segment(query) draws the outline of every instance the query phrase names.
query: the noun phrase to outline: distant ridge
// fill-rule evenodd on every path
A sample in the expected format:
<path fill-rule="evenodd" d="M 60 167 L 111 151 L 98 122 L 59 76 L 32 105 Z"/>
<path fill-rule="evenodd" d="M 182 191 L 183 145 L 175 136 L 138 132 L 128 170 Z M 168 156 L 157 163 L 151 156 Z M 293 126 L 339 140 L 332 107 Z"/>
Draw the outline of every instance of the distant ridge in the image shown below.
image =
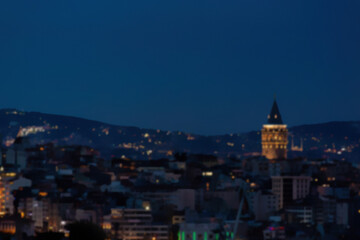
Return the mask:
<path fill-rule="evenodd" d="M 43 144 L 51 142 L 60 145 L 84 145 L 92 147 L 100 151 L 102 157 L 106 159 L 123 156 L 135 159 L 154 159 L 167 157 L 171 158 L 175 152 L 186 152 L 190 154 L 205 154 L 216 155 L 220 157 L 248 157 L 256 155 L 260 152 L 260 130 L 246 133 L 206 136 L 178 131 L 166 131 L 151 129 L 147 129 L 131 126 L 119 126 L 98 121 L 76 117 L 36 112 L 26 112 L 13 109 L 0 109 L 0 131 L 4 144 L 10 146 L 21 129 L 20 135 L 28 136 L 33 144 Z M 338 121 L 334 122 L 301 125 L 289 128 L 290 135 L 289 142 L 293 140 L 295 145 L 299 144 L 302 138 L 304 145 L 304 152 L 292 152 L 289 145 L 289 156 L 329 157 L 349 160 L 355 162 L 360 159 L 360 121 Z"/>

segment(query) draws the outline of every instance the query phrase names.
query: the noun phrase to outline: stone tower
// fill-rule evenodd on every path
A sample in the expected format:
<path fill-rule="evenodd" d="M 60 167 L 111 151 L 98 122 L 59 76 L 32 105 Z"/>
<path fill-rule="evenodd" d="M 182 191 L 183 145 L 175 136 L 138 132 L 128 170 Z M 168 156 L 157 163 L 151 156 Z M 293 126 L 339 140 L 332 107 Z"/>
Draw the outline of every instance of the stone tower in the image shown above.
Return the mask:
<path fill-rule="evenodd" d="M 283 124 L 283 123 L 278 106 L 275 99 L 270 113 L 268 116 L 268 120 L 266 125 L 265 123 L 261 131 L 262 147 L 262 155 L 270 160 L 275 159 L 286 159 L 287 157 L 288 134 L 287 125 Z"/>

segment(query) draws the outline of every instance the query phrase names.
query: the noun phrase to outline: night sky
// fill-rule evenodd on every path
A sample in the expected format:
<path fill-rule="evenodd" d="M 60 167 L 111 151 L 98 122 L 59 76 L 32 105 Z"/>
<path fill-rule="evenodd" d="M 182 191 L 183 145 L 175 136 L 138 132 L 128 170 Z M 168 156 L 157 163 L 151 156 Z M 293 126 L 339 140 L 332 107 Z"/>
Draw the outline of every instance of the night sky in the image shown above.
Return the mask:
<path fill-rule="evenodd" d="M 295 125 L 340 120 L 360 120 L 360 0 L 341 1 L 337 0 L 262 1 L 256 0 L 217 1 L 173 0 L 128 0 L 99 1 L 91 0 L 34 1 L 24 0 L 20 1 L 1 1 L 0 9 L 0 108 L 16 108 L 24 110 L 77 116 L 122 125 L 169 130 L 180 130 L 204 134 L 219 134 L 260 129 L 268 114 L 275 94 L 285 123 L 291 126 Z"/>

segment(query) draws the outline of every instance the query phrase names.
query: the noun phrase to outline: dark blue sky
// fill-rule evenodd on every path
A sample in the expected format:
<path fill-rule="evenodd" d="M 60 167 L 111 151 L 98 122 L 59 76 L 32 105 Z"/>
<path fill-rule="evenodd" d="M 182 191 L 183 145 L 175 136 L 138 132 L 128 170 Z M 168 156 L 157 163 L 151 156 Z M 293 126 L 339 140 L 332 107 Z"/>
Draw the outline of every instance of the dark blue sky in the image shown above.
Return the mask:
<path fill-rule="evenodd" d="M 229 1 L 159 0 L 120 0 L 106 1 L 90 0 L 34 1 L 25 0 L 21 1 L 1 1 L 0 10 L 0 108 L 12 107 L 24 110 L 71 115 L 124 125 L 212 134 L 247 131 L 260 128 L 270 110 L 275 92 L 285 122 L 292 125 L 338 120 L 360 120 L 360 1 L 356 0 L 303 0 L 299 1 L 279 0 L 275 1 L 243 0 Z"/>

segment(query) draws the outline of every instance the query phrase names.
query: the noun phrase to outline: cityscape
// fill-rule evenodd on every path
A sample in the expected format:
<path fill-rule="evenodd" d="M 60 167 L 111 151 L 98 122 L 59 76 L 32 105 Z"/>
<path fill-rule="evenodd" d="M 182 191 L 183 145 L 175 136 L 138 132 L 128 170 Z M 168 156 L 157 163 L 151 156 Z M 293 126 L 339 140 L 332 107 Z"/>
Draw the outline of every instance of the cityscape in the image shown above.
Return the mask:
<path fill-rule="evenodd" d="M 121 143 L 124 154 L 107 158 L 103 158 L 100 151 L 89 146 L 64 141 L 60 143 L 56 141 L 41 143 L 36 135 L 41 135 L 40 139 L 46 139 L 42 134 L 52 130 L 61 131 L 62 126 L 60 122 L 53 123 L 43 120 L 44 126 L 21 126 L 14 140 L 7 136 L 3 139 L 4 147 L 1 155 L 0 230 L 4 236 L 13 236 L 18 239 L 64 239 L 71 236 L 72 226 L 80 224 L 106 239 L 142 240 L 147 239 L 173 240 L 218 239 L 356 239 L 360 234 L 356 224 L 360 221 L 360 170 L 356 164 L 344 160 L 340 149 L 327 157 L 308 157 L 302 139 L 297 146 L 288 138 L 291 134 L 283 119 L 275 99 L 263 127 L 255 134 L 259 138 L 260 152 L 224 156 L 199 153 L 166 151 L 165 155 L 159 158 L 153 158 L 148 145 L 136 148 L 139 158 L 144 151 L 146 158 L 133 159 L 125 155 L 126 149 L 136 145 L 132 143 Z M 5 115 L 25 116 L 30 113 L 4 109 Z M 89 130 L 109 136 L 109 127 L 99 130 L 88 124 Z M 161 142 L 151 133 L 144 133 L 143 138 L 148 141 Z M 13 120 L 8 123 L 8 129 L 17 126 Z M 176 135 L 185 134 L 188 140 L 193 135 L 177 132 Z M 229 147 L 243 147 L 228 142 Z M 326 148 L 322 154 L 330 152 Z M 118 145 L 113 148 L 119 151 Z"/>
<path fill-rule="evenodd" d="M 89 0 L 35 1 L 19 0 L 0 3 L 0 240 L 360 240 L 360 0 L 315 0 L 290 1 L 242 0 L 179 0 L 109 0 L 105 1 Z"/>

